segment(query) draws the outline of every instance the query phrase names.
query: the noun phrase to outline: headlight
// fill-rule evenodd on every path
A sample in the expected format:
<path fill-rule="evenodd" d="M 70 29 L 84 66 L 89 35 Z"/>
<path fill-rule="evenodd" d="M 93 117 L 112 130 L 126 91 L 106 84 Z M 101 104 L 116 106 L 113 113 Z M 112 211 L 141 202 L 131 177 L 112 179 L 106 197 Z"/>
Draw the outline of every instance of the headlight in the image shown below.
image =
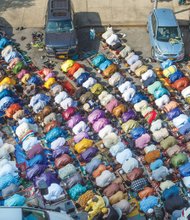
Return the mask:
<path fill-rule="evenodd" d="M 69 48 L 72 49 L 76 49 L 77 45 L 73 45 Z"/>
<path fill-rule="evenodd" d="M 46 51 L 50 53 L 54 53 L 54 49 L 50 47 L 46 46 Z"/>
<path fill-rule="evenodd" d="M 162 53 L 156 45 L 155 47 L 155 52 L 160 55 L 162 54 Z"/>
<path fill-rule="evenodd" d="M 77 49 L 77 45 L 72 45 L 69 50 L 70 53 L 75 53 Z"/>

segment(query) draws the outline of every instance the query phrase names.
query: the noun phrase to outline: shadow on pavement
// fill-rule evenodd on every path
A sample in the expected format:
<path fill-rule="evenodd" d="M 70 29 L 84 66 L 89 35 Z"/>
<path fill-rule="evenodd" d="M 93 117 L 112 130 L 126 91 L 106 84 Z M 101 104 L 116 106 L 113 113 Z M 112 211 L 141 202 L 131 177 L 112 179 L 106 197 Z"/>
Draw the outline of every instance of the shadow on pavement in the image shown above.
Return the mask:
<path fill-rule="evenodd" d="M 16 0 L 12 1 L 8 0 L 0 0 L 0 12 L 6 11 L 7 9 L 12 8 L 18 8 L 25 7 L 29 7 L 33 5 L 34 5 L 34 0 Z"/>
<path fill-rule="evenodd" d="M 95 26 L 99 27 L 102 26 L 101 18 L 100 17 L 99 13 L 95 12 L 78 12 L 74 14 L 74 20 L 75 24 L 78 28 L 94 26 L 95 28 Z"/>
<path fill-rule="evenodd" d="M 186 11 L 189 11 L 190 9 L 190 7 L 179 11 L 177 11 L 173 14 L 177 14 L 182 13 Z M 190 4 L 190 3 L 188 4 L 189 6 Z"/>
<path fill-rule="evenodd" d="M 5 31 L 6 34 L 10 37 L 14 36 L 13 35 L 13 28 L 10 23 L 6 21 L 3 17 L 0 17 L 0 31 Z"/>
<path fill-rule="evenodd" d="M 182 32 L 183 36 L 183 38 L 185 49 L 185 55 L 189 55 L 190 53 L 190 31 L 189 27 L 183 27 L 181 28 L 180 28 Z"/>
<path fill-rule="evenodd" d="M 98 38 L 97 37 L 93 40 L 90 40 L 89 33 L 91 27 L 93 27 L 97 33 L 101 30 L 103 33 L 104 29 L 100 27 L 102 27 L 101 17 L 100 19 L 99 13 L 95 12 L 79 12 L 74 14 L 74 22 L 77 29 L 77 33 L 79 44 L 79 51 L 86 56 L 90 55 L 91 52 L 99 50 L 100 42 Z"/>

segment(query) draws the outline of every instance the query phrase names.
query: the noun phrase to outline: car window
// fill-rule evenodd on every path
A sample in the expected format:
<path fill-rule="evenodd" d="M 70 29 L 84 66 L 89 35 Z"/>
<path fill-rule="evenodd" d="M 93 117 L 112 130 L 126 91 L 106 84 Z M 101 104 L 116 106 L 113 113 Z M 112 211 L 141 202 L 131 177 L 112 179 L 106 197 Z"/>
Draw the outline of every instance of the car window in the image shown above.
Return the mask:
<path fill-rule="evenodd" d="M 61 32 L 69 32 L 73 30 L 73 25 L 71 20 L 65 20 L 63 21 L 49 21 L 47 24 L 46 32 L 50 32 L 54 33 Z"/>
<path fill-rule="evenodd" d="M 178 28 L 177 26 L 175 27 L 158 27 L 157 35 L 157 39 L 158 41 L 162 41 L 167 42 L 173 39 L 181 40 L 180 33 Z"/>
<path fill-rule="evenodd" d="M 156 19 L 154 14 L 153 13 L 151 17 L 152 21 L 152 26 L 154 37 L 156 33 Z"/>
<path fill-rule="evenodd" d="M 47 214 L 43 211 L 36 210 L 26 209 L 22 209 L 23 215 L 23 220 L 47 220 L 46 215 Z"/>

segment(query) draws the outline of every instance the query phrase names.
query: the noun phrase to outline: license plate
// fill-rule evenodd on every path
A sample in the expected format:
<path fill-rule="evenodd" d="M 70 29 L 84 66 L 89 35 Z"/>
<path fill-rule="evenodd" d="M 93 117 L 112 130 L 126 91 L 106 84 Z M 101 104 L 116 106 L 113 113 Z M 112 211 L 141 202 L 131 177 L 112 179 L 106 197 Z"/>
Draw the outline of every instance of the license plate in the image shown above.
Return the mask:
<path fill-rule="evenodd" d="M 169 60 L 174 60 L 174 58 L 169 58 Z"/>
<path fill-rule="evenodd" d="M 63 59 L 67 56 L 63 55 L 58 55 L 57 58 L 62 59 Z"/>

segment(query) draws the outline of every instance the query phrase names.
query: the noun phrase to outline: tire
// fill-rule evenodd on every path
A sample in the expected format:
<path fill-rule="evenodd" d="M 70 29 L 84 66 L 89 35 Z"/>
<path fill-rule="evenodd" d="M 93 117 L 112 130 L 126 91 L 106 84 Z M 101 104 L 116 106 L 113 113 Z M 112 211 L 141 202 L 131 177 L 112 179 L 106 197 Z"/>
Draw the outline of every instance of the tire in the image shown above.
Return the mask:
<path fill-rule="evenodd" d="M 148 28 L 148 21 L 146 24 L 146 32 L 149 33 Z"/>
<path fill-rule="evenodd" d="M 151 56 L 154 60 L 155 58 L 155 52 L 153 46 L 151 49 Z"/>

